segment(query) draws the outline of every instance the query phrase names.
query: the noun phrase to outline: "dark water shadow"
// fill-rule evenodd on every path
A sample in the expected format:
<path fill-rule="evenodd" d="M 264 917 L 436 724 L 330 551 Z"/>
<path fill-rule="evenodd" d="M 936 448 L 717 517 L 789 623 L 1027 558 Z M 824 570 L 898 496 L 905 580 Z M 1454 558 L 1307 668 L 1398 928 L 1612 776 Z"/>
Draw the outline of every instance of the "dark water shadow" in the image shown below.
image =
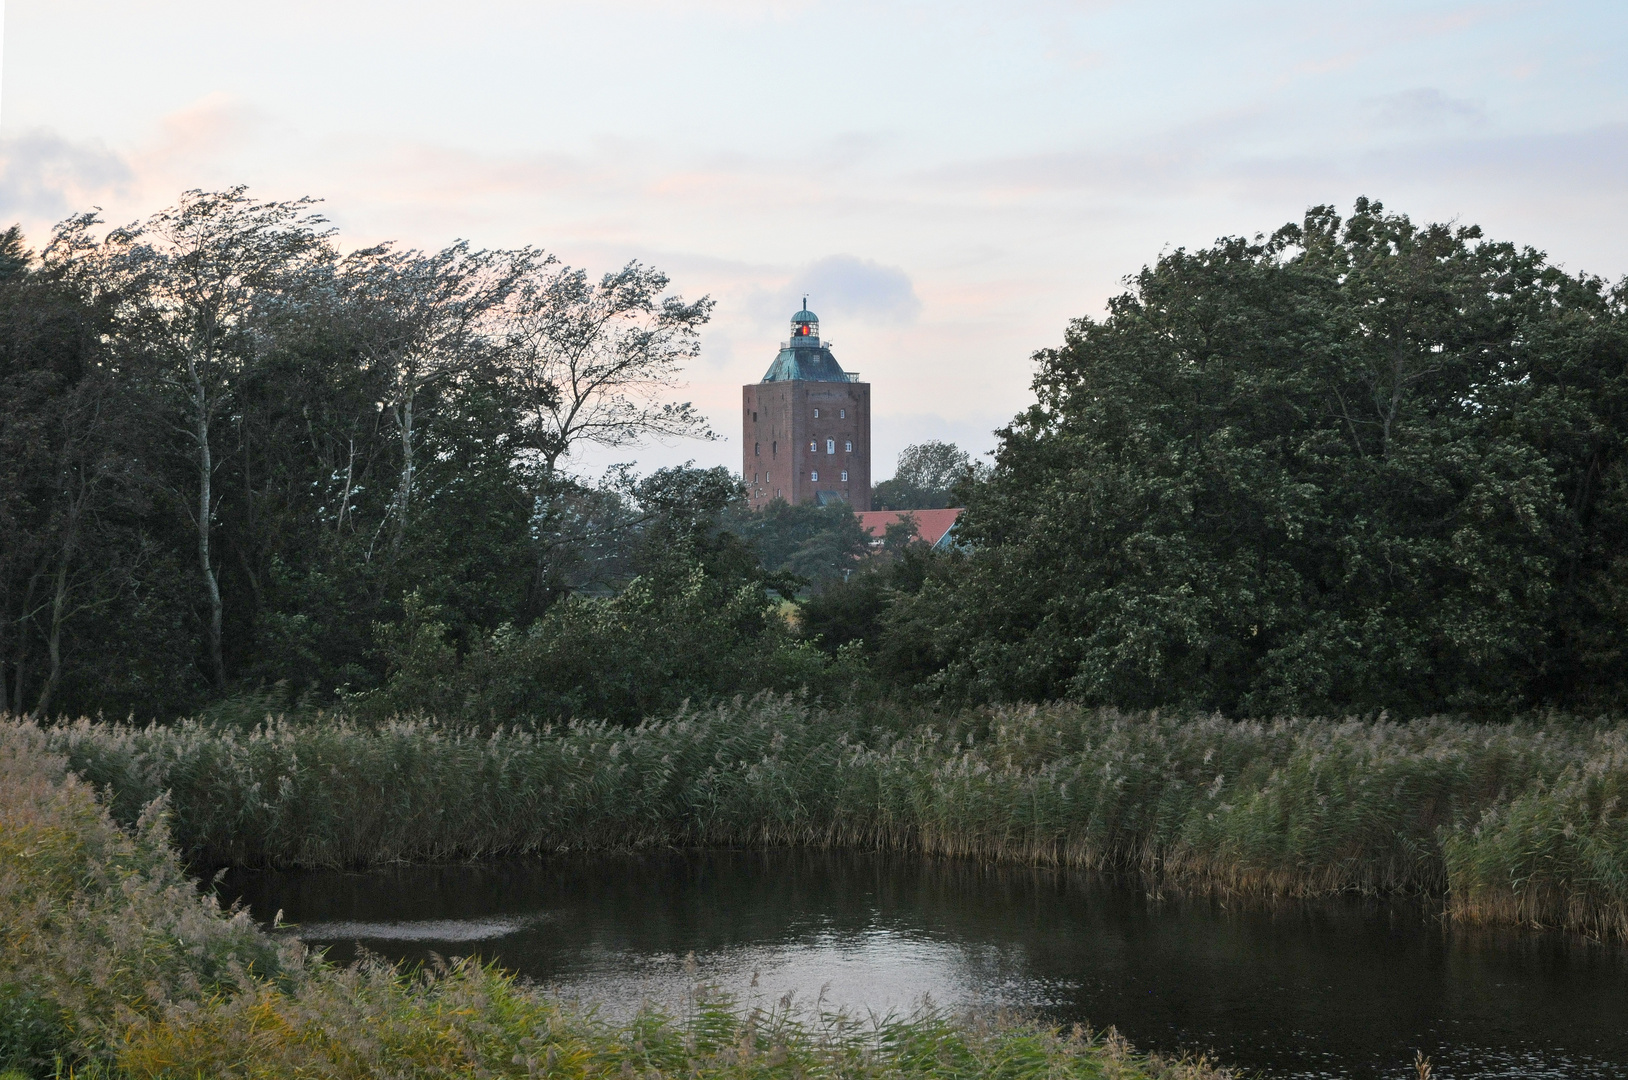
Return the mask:
<path fill-rule="evenodd" d="M 1515 931 L 1453 932 L 1422 905 L 1357 900 L 1236 909 L 1206 901 L 1150 900 L 1143 891 L 1077 872 L 859 853 L 781 850 L 593 855 L 484 864 L 402 867 L 364 873 L 230 871 L 221 888 L 267 922 L 279 908 L 301 936 L 347 961 L 360 946 L 392 958 L 424 962 L 432 955 L 480 955 L 573 996 L 605 1000 L 614 1013 L 646 999 L 679 1001 L 692 984 L 683 957 L 694 952 L 701 976 L 741 996 L 771 999 L 788 992 L 862 1010 L 906 1011 L 927 996 L 945 1006 L 1033 1008 L 1054 1021 L 1116 1026 L 1141 1048 L 1207 1052 L 1225 1062 L 1272 1077 L 1405 1077 L 1416 1049 L 1433 1057 L 1438 1077 L 1628 1077 L 1628 952 L 1570 937 Z"/>

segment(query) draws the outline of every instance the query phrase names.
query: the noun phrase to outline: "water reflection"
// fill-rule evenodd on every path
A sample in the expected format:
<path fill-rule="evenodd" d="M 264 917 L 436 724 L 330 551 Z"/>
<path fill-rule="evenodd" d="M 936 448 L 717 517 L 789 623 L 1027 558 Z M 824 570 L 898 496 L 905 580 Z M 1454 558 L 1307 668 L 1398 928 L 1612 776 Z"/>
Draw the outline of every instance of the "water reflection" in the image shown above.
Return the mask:
<path fill-rule="evenodd" d="M 1437 1077 L 1620 1077 L 1628 1074 L 1628 959 L 1622 950 L 1532 933 L 1449 933 L 1417 907 L 1356 902 L 1231 911 L 1206 903 L 1157 902 L 1083 874 L 849 853 L 778 851 L 576 857 L 474 866 L 408 867 L 363 874 L 230 872 L 225 887 L 264 918 L 281 909 L 302 935 L 347 960 L 359 944 L 395 959 L 478 954 L 575 995 L 625 1007 L 645 998 L 676 1002 L 692 984 L 682 959 L 693 951 L 701 974 L 743 997 L 817 999 L 860 1010 L 906 1011 L 927 996 L 939 1004 L 1031 1007 L 1058 1021 L 1115 1025 L 1141 1047 L 1212 1052 L 1224 1061 L 1274 1077 L 1402 1076 L 1416 1048 L 1434 1058 Z"/>

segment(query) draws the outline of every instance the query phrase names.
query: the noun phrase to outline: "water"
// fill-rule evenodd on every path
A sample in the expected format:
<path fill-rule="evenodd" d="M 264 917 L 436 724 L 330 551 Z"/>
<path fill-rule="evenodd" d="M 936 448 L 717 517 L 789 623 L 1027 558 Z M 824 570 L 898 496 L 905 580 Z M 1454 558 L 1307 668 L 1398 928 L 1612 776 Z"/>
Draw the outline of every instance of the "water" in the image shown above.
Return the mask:
<path fill-rule="evenodd" d="M 231 871 L 222 887 L 268 921 L 280 909 L 301 936 L 347 961 L 358 947 L 405 961 L 478 954 L 574 997 L 606 1001 L 614 1013 L 648 999 L 677 1003 L 694 983 L 684 959 L 693 952 L 701 979 L 719 983 L 743 999 L 817 1001 L 861 1011 L 907 1012 L 927 998 L 937 1005 L 1033 1009 L 1050 1020 L 1115 1026 L 1142 1049 L 1209 1052 L 1221 1061 L 1269 1077 L 1405 1077 L 1416 1049 L 1433 1058 L 1437 1077 L 1628 1077 L 1628 951 L 1535 932 L 1451 932 L 1417 906 L 1348 902 L 1233 911 L 1214 904 L 1151 901 L 1140 891 L 1079 873 L 855 853 L 709 851 L 652 855 L 602 855 L 487 864 L 397 868 L 365 873 Z"/>

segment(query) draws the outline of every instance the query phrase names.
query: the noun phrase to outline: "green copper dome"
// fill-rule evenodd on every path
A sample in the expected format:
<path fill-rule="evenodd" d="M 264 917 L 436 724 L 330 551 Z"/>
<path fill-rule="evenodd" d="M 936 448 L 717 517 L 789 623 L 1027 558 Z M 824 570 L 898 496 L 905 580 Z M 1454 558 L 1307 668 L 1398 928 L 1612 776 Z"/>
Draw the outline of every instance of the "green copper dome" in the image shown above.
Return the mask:
<path fill-rule="evenodd" d="M 818 317 L 808 309 L 805 297 L 803 308 L 794 314 L 791 321 L 791 336 L 763 378 L 762 382 L 795 381 L 811 381 L 834 382 L 856 381 L 857 377 L 846 373 L 837 362 L 828 347 L 821 343 L 818 330 Z"/>

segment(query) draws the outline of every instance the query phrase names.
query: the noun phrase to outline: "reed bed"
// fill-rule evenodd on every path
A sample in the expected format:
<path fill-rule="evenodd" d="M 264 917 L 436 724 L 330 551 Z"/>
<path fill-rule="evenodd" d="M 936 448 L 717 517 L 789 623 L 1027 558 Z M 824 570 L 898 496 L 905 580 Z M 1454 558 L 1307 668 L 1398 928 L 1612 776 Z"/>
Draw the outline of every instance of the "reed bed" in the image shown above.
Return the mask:
<path fill-rule="evenodd" d="M 763 696 L 625 728 L 593 723 L 480 732 L 409 718 L 376 727 L 270 721 L 244 732 L 192 721 L 143 727 L 81 720 L 40 733 L 76 772 L 107 792 L 117 817 L 132 822 L 155 797 L 167 796 L 177 841 L 197 864 L 355 867 L 395 860 L 432 860 L 620 847 L 813 845 L 895 850 L 1058 864 L 1142 875 L 1151 887 L 1257 897 L 1408 893 L 1440 898 L 1450 916 L 1469 922 L 1553 925 L 1600 937 L 1628 937 L 1628 725 L 1553 717 L 1500 724 L 1299 719 L 1259 722 L 1085 709 L 1063 704 L 971 712 L 909 726 L 812 708 L 795 698 Z"/>
<path fill-rule="evenodd" d="M 312 1077 L 317 1078 L 548 1077 L 555 1080 L 680 1076 L 695 1080 L 1223 1080 L 1228 1074 L 1203 1062 L 1138 1055 L 1110 1031 L 1104 1038 L 1007 1019 L 954 1018 L 936 1011 L 859 1021 L 843 1014 L 798 1012 L 788 1002 L 744 1007 L 700 989 L 677 1016 L 648 1010 L 617 1024 L 484 965 L 460 961 L 433 972 L 411 971 L 373 961 L 339 969 L 292 941 L 274 943 L 241 913 L 223 912 L 185 876 L 155 812 L 134 833 L 123 830 L 35 727 L 12 723 L 0 730 L 0 1077 L 143 1080 Z"/>

